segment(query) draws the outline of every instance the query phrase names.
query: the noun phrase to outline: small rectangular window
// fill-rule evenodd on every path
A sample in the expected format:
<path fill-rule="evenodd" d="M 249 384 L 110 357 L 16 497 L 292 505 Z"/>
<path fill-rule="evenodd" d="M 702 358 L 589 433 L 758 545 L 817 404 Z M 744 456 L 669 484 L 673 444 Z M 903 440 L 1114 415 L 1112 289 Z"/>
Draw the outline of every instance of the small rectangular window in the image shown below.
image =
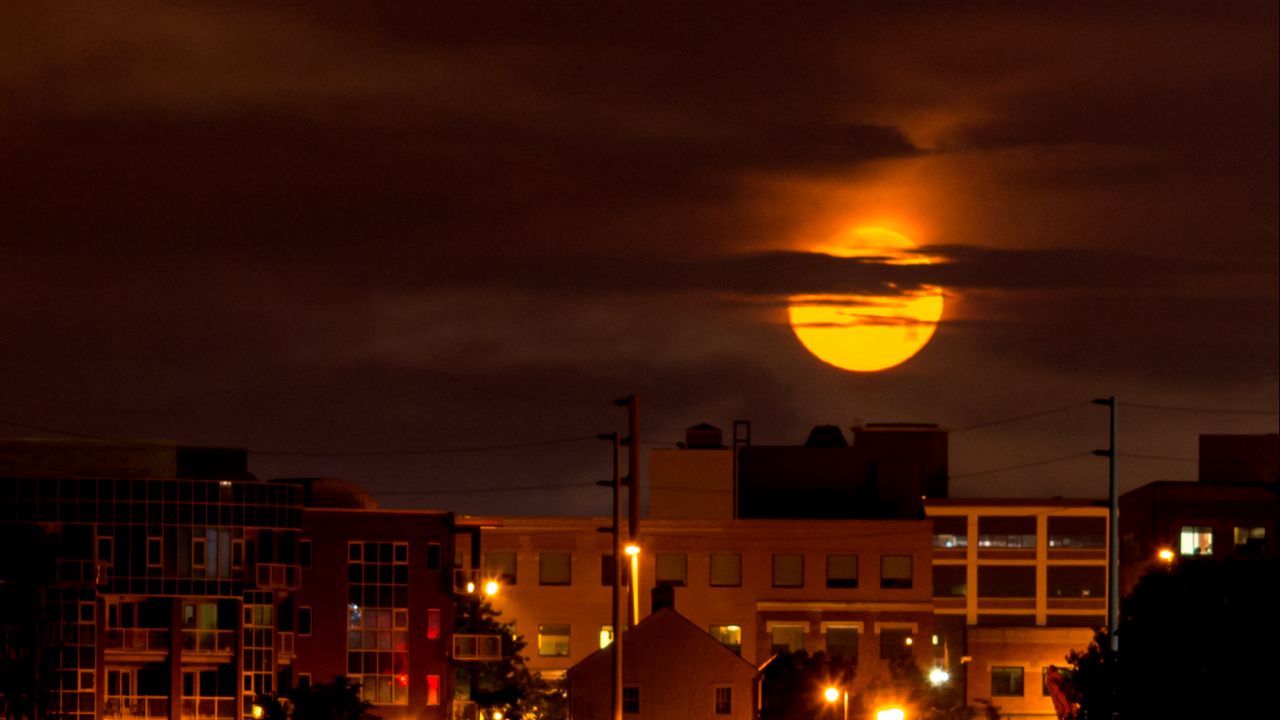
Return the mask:
<path fill-rule="evenodd" d="M 243 567 L 244 561 L 244 541 L 241 539 L 233 539 L 231 545 L 231 564 L 234 569 L 239 569 Z"/>
<path fill-rule="evenodd" d="M 572 576 L 572 570 L 571 553 L 565 552 L 545 552 L 539 554 L 539 584 L 549 586 L 567 586 L 571 584 Z"/>
<path fill-rule="evenodd" d="M 408 563 L 409 556 L 408 549 L 408 543 L 404 542 L 396 542 L 393 546 L 393 562 L 397 564 L 403 564 Z"/>
<path fill-rule="evenodd" d="M 880 633 L 880 658 L 885 659 L 912 658 L 912 648 L 914 643 L 911 628 L 881 628 Z"/>
<path fill-rule="evenodd" d="M 932 591 L 933 597 L 965 597 L 967 592 L 967 568 L 962 565 L 947 565 L 933 564 L 932 569 Z"/>
<path fill-rule="evenodd" d="M 538 626 L 538 654 L 543 657 L 568 657 L 570 653 L 570 624 L 543 624 Z"/>
<path fill-rule="evenodd" d="M 622 699 L 623 707 L 623 712 L 627 714 L 638 714 L 640 711 L 640 688 L 633 686 L 623 687 L 623 695 Z"/>
<path fill-rule="evenodd" d="M 510 586 L 517 585 L 517 556 L 515 552 L 507 551 L 496 551 L 485 554 L 485 572 L 487 577 L 498 579 L 502 584 Z"/>
<path fill-rule="evenodd" d="M 1022 697 L 1024 693 L 1024 669 L 1020 667 L 1012 667 L 996 666 L 991 668 L 991 697 Z"/>
<path fill-rule="evenodd" d="M 683 554 L 658 553 L 655 560 L 655 582 L 659 585 L 667 585 L 681 587 L 686 586 L 687 576 L 687 556 Z"/>
<path fill-rule="evenodd" d="M 881 588 L 912 588 L 912 557 L 908 555 L 883 555 L 881 559 Z"/>
<path fill-rule="evenodd" d="M 732 714 L 732 687 L 716 687 L 714 690 L 714 713 L 718 715 L 728 715 Z"/>
<path fill-rule="evenodd" d="M 192 538 L 192 545 L 191 558 L 193 570 L 204 570 L 207 565 L 207 542 L 205 538 Z"/>
<path fill-rule="evenodd" d="M 440 543 L 428 543 L 427 548 L 427 569 L 433 571 L 441 570 L 442 548 Z"/>
<path fill-rule="evenodd" d="M 968 541 L 968 518 L 964 516 L 941 516 L 932 518 L 933 530 L 933 547 L 942 549 L 967 547 Z"/>
<path fill-rule="evenodd" d="M 991 597 L 1028 598 L 1035 597 L 1036 587 L 1036 568 L 1032 566 L 1019 566 L 986 565 L 978 567 L 978 597 Z"/>
<path fill-rule="evenodd" d="M 614 636 L 612 625 L 601 625 L 599 637 L 599 647 L 602 649 L 607 647 L 612 643 Z"/>
<path fill-rule="evenodd" d="M 157 537 L 148 537 L 147 542 L 147 566 L 150 568 L 158 568 L 163 566 L 163 543 L 161 538 Z"/>
<path fill-rule="evenodd" d="M 827 580 L 826 584 L 828 588 L 858 588 L 858 555 L 827 555 Z"/>
<path fill-rule="evenodd" d="M 436 608 L 428 609 L 427 620 L 427 639 L 439 639 L 441 632 L 441 610 Z"/>
<path fill-rule="evenodd" d="M 1049 566 L 1046 575 L 1048 597 L 1077 598 L 1104 598 L 1106 591 L 1106 568 L 1099 566 Z"/>
<path fill-rule="evenodd" d="M 709 634 L 724 646 L 732 651 L 736 654 L 741 654 L 742 639 L 742 629 L 740 625 L 734 624 L 728 625 L 712 625 L 709 629 Z"/>
<path fill-rule="evenodd" d="M 741 587 L 741 554 L 713 553 L 710 557 L 710 587 Z"/>
<path fill-rule="evenodd" d="M 440 704 L 440 675 L 426 675 L 427 684 L 427 695 L 426 704 L 429 706 L 435 706 Z"/>
<path fill-rule="evenodd" d="M 359 542 L 353 541 L 348 544 L 348 561 L 352 563 L 358 563 L 363 561 L 363 544 Z"/>
<path fill-rule="evenodd" d="M 1240 527 L 1233 527 L 1233 538 L 1236 555 L 1265 555 L 1267 544 L 1265 526 L 1256 526 Z"/>
<path fill-rule="evenodd" d="M 1207 556 L 1213 554 L 1213 528 L 1209 526 L 1182 526 L 1180 533 L 1180 554 L 1187 556 Z"/>
<path fill-rule="evenodd" d="M 312 634 L 312 608 L 308 606 L 299 607 L 297 623 L 298 633 L 301 636 L 308 636 Z"/>
<path fill-rule="evenodd" d="M 106 563 L 109 566 L 113 563 L 114 538 L 110 536 L 99 536 L 96 540 L 96 559 L 100 562 Z"/>
<path fill-rule="evenodd" d="M 858 631 L 856 627 L 828 626 L 826 630 L 826 651 L 829 656 L 839 656 L 856 663 L 858 656 Z"/>
<path fill-rule="evenodd" d="M 772 587 L 804 587 L 804 556 L 800 554 L 783 554 L 772 556 Z"/>
<path fill-rule="evenodd" d="M 299 544 L 299 563 L 302 568 L 310 569 L 312 566 L 312 540 L 301 540 Z"/>

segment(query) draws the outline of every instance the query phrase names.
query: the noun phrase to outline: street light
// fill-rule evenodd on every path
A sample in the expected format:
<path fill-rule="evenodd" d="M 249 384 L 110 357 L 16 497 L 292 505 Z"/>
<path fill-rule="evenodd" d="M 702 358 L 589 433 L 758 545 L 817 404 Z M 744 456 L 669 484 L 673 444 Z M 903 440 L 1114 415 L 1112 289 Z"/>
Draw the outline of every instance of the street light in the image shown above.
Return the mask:
<path fill-rule="evenodd" d="M 496 580 L 488 580 L 483 588 L 486 595 L 491 597 L 495 595 L 499 592 L 500 586 Z"/>
<path fill-rule="evenodd" d="M 929 673 L 928 678 L 932 685 L 936 687 L 945 684 L 950 678 L 949 673 L 944 669 L 940 667 L 934 667 Z"/>
<path fill-rule="evenodd" d="M 823 696 L 828 704 L 834 704 L 843 697 L 843 719 L 848 720 L 848 692 L 834 686 L 828 686 L 824 691 Z"/>
<path fill-rule="evenodd" d="M 1173 562 L 1175 556 L 1173 551 L 1168 548 L 1161 548 L 1157 554 L 1157 558 L 1161 561 L 1167 564 Z"/>
<path fill-rule="evenodd" d="M 876 716 L 876 720 L 905 720 L 905 712 L 900 708 L 887 708 L 877 712 Z"/>
<path fill-rule="evenodd" d="M 630 575 L 631 609 L 631 626 L 639 623 L 639 588 L 640 584 L 639 577 L 639 555 L 642 549 L 634 541 L 625 545 L 624 551 L 630 560 Z"/>

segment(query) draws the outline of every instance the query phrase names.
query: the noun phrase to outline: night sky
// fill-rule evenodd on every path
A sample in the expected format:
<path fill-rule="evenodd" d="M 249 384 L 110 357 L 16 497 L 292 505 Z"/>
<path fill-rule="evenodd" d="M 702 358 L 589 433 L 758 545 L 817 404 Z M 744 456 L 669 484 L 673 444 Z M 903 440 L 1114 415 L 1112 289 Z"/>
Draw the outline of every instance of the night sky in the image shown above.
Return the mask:
<path fill-rule="evenodd" d="M 961 428 L 1063 407 L 1062 411 L 952 434 L 953 495 L 1104 496 L 1106 460 L 1083 456 L 1106 445 L 1107 413 L 1088 399 L 1119 395 L 1123 490 L 1157 479 L 1194 479 L 1198 433 L 1276 431 L 1280 373 L 1278 3 L 1260 2 L 1060 3 L 842 3 L 764 8 L 755 3 L 624 4 L 430 3 L 5 3 L 0 11 L 0 411 L 4 437 L 93 436 L 249 447 L 259 477 L 328 475 L 360 482 L 386 504 L 487 513 L 605 513 L 608 492 L 585 485 L 609 475 L 608 446 L 581 437 L 624 427 L 613 398 L 639 393 L 645 442 L 670 447 L 690 424 L 751 419 L 755 443 L 801 443 L 813 424 L 911 420 Z M 911 361 L 882 373 L 852 374 L 819 362 L 797 342 L 785 318 L 789 295 L 828 292 L 902 292 L 925 283 L 945 286 L 946 310 L 933 340 Z M 860 225 L 905 233 L 940 263 L 890 267 L 812 253 L 814 247 Z M 432 454 L 408 452 L 563 441 L 526 447 Z M 289 455 L 293 452 L 385 452 L 389 455 Z M 1125 403 L 1253 414 L 1126 407 Z"/>

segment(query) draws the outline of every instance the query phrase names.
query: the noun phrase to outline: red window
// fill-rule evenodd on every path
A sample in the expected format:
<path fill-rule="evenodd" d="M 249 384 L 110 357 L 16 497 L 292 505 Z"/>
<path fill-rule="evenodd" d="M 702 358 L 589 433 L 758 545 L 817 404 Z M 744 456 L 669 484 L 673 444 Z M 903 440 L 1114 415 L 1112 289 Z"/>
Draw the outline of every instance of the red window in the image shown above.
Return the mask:
<path fill-rule="evenodd" d="M 439 609 L 428 609 L 427 628 L 427 639 L 437 639 L 440 637 L 441 613 Z"/>
<path fill-rule="evenodd" d="M 427 705 L 440 705 L 440 675 L 427 675 Z"/>

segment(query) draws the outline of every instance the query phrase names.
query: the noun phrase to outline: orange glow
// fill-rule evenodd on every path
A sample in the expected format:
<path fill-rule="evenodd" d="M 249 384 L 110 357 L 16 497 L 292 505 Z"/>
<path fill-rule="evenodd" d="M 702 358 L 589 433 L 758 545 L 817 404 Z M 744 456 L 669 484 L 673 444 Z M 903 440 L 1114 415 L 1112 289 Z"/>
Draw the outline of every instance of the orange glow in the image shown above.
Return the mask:
<path fill-rule="evenodd" d="M 401 674 L 397 676 L 397 680 L 398 684 L 402 687 L 407 687 L 409 680 L 407 674 Z"/>
<path fill-rule="evenodd" d="M 824 696 L 827 702 L 833 703 L 840 699 L 840 692 L 837 688 L 832 686 L 833 687 L 827 687 L 824 692 Z"/>
<path fill-rule="evenodd" d="M 912 357 L 929 342 L 942 315 L 943 300 L 941 287 L 924 288 L 893 295 L 802 295 L 789 298 L 790 324 L 797 337 L 811 354 L 830 365 L 854 372 L 876 372 L 899 365 Z M 917 246 L 905 236 L 882 228 L 862 227 L 845 234 L 834 241 L 812 249 L 832 256 L 879 258 L 873 262 L 894 265 L 929 264 L 928 258 L 912 252 Z"/>
<path fill-rule="evenodd" d="M 1163 548 L 1158 551 L 1157 556 L 1160 561 L 1167 563 L 1172 562 L 1175 557 L 1173 551 L 1167 548 Z"/>

